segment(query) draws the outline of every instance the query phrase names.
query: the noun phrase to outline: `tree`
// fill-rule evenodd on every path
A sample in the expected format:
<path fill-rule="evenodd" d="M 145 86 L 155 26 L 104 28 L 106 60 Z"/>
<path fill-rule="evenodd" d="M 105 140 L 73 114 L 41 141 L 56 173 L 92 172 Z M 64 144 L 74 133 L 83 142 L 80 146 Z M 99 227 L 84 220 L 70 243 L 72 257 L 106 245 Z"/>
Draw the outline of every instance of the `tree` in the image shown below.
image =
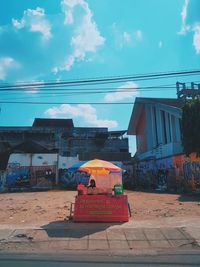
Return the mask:
<path fill-rule="evenodd" d="M 200 156 L 200 98 L 195 98 L 197 99 L 190 100 L 186 100 L 182 108 L 182 118 L 181 122 L 182 134 L 182 143 L 184 150 L 184 152 L 188 157 L 191 153 L 196 152 L 197 156 Z"/>

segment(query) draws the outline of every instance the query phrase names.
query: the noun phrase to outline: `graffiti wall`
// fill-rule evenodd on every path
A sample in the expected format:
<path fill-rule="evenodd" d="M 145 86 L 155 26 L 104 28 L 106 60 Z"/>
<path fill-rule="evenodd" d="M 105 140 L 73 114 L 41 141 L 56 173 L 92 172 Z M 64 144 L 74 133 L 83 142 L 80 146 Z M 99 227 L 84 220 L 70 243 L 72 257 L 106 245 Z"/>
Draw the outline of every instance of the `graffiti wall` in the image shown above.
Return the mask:
<path fill-rule="evenodd" d="M 0 171 L 0 192 L 3 191 L 4 191 L 5 183 L 6 178 L 5 171 Z"/>
<path fill-rule="evenodd" d="M 86 185 L 88 184 L 89 179 L 86 173 L 77 172 L 75 169 L 74 171 L 70 171 L 69 168 L 78 163 L 79 163 L 79 159 L 77 155 L 77 157 L 63 157 L 59 156 L 59 182 L 64 188 L 69 189 L 76 189 L 78 184 L 81 182 L 82 183 Z"/>
<path fill-rule="evenodd" d="M 9 188 L 11 187 L 15 187 L 30 186 L 30 168 L 27 166 L 23 166 L 18 162 L 12 162 L 14 163 L 9 163 L 7 168 L 6 175 L 6 184 Z"/>
<path fill-rule="evenodd" d="M 89 177 L 86 173 L 76 172 L 69 171 L 68 168 L 79 162 L 78 157 L 62 157 L 55 154 L 12 154 L 9 159 L 6 171 L 4 176 L 4 181 L 0 177 L 0 187 L 3 183 L 7 188 L 21 188 L 28 187 L 33 188 L 35 187 L 40 188 L 51 187 L 55 185 L 56 181 L 57 167 L 58 169 L 58 183 L 62 185 L 65 188 L 71 189 L 72 188 L 76 188 L 79 183 L 81 182 L 86 185 L 87 185 L 89 181 Z"/>
<path fill-rule="evenodd" d="M 89 180 L 90 178 L 88 174 L 83 172 L 78 172 L 76 168 L 72 171 L 68 169 L 74 165 L 77 165 L 77 163 L 80 163 L 78 157 L 69 157 L 65 158 L 63 157 L 59 157 L 59 181 L 62 186 L 69 189 L 72 188 L 72 189 L 76 189 L 78 184 L 81 183 L 83 183 L 86 187 L 89 183 Z M 117 161 L 118 162 L 113 162 L 113 163 L 121 168 L 122 167 L 122 163 Z M 126 181 L 130 178 L 126 176 L 125 174 Z M 129 174 L 128 171 L 127 174 Z"/>
<path fill-rule="evenodd" d="M 122 170 L 122 179 L 124 188 L 129 189 L 130 189 L 135 186 L 134 185 L 133 170 L 134 170 L 132 162 L 126 164 L 124 164 L 121 166 Z"/>
<path fill-rule="evenodd" d="M 12 154 L 9 159 L 6 172 L 6 179 L 5 183 L 8 188 L 19 187 L 32 187 L 37 186 L 42 187 L 51 186 L 55 183 L 56 169 L 56 164 L 57 154 Z"/>
<path fill-rule="evenodd" d="M 187 185 L 188 183 L 191 187 L 196 188 L 200 188 L 200 157 L 197 157 L 195 153 L 194 153 L 189 156 L 191 157 L 187 157 L 183 155 L 174 157 L 175 168 L 176 170 L 176 175 L 177 179 L 181 179 L 182 178 Z"/>
<path fill-rule="evenodd" d="M 137 184 L 141 185 L 143 187 L 147 187 L 157 189 L 155 188 L 163 187 L 163 189 L 172 189 L 177 190 L 182 188 L 187 187 L 191 189 L 200 188 L 200 158 L 195 156 L 197 154 L 192 154 L 189 158 L 184 155 L 179 155 L 167 158 L 154 160 L 150 160 L 139 162 L 135 165 L 135 175 L 137 180 Z"/>
<path fill-rule="evenodd" d="M 79 160 L 78 156 L 76 157 L 65 157 L 59 156 L 59 169 L 67 169 L 72 166 L 79 162 Z"/>
<path fill-rule="evenodd" d="M 73 188 L 71 189 L 76 189 L 78 184 L 81 183 L 82 183 L 86 186 L 88 185 L 89 181 L 89 175 L 83 172 L 71 171 L 70 171 L 67 169 L 60 169 L 59 172 L 59 181 L 63 186 L 64 187 L 68 189 Z"/>

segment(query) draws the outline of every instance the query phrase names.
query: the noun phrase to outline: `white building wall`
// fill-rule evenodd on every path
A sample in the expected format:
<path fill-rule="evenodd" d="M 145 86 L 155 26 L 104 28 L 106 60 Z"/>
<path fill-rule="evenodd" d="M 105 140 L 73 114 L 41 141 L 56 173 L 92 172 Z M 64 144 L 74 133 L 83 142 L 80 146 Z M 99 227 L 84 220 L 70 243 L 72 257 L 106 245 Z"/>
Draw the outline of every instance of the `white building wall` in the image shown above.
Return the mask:
<path fill-rule="evenodd" d="M 9 159 L 8 164 L 12 164 L 12 165 L 16 164 L 20 164 L 20 166 L 41 166 L 52 165 L 56 165 L 57 161 L 57 154 L 31 154 L 25 153 L 27 154 L 13 153 L 15 154 L 11 154 Z"/>
<path fill-rule="evenodd" d="M 166 107 L 162 105 L 153 104 L 151 105 L 147 104 L 145 108 L 146 116 L 146 121 L 147 129 L 146 134 L 147 146 L 148 150 L 146 152 L 137 154 L 138 158 L 142 160 L 146 158 L 152 157 L 157 159 L 174 155 L 179 154 L 183 152 L 183 148 L 181 144 L 181 136 L 179 120 L 181 117 L 181 113 L 174 108 Z M 164 144 L 162 129 L 161 115 L 161 111 L 164 111 L 166 131 L 167 142 L 168 143 Z M 156 110 L 156 127 L 154 120 L 155 120 L 154 115 L 154 106 Z M 157 127 L 158 143 L 156 146 L 156 128 Z"/>
<path fill-rule="evenodd" d="M 79 160 L 78 156 L 74 157 L 65 157 L 59 156 L 59 162 L 58 166 L 59 164 L 59 169 L 67 169 L 79 162 Z"/>

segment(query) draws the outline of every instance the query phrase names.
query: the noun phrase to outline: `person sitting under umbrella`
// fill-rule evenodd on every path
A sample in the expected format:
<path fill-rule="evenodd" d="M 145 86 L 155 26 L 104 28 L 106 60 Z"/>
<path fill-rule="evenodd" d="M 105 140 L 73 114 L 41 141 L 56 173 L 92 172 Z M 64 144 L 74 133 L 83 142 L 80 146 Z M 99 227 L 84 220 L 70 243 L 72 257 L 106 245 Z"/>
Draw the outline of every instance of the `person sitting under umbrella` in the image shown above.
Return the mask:
<path fill-rule="evenodd" d="M 92 188 L 92 189 L 96 187 L 96 183 L 94 179 L 91 179 L 90 181 L 90 185 L 89 183 L 88 188 Z"/>

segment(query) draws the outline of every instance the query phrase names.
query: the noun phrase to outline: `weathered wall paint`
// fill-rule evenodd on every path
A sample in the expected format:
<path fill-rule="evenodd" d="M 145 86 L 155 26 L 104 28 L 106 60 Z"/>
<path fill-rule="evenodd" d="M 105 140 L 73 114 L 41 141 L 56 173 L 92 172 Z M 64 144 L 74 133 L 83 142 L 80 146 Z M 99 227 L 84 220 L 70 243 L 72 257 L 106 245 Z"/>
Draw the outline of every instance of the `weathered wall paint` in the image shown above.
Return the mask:
<path fill-rule="evenodd" d="M 192 181 L 196 184 L 200 184 L 200 157 L 197 157 L 195 153 L 192 153 L 189 158 L 183 155 L 174 157 L 174 161 L 177 174 L 176 176 L 179 177 L 183 177 L 185 181 Z"/>
<path fill-rule="evenodd" d="M 189 158 L 184 155 L 179 155 L 167 158 L 154 160 L 154 159 L 139 162 L 135 167 L 135 175 L 137 180 L 140 185 L 152 187 L 156 187 L 160 185 L 168 187 L 168 188 L 173 187 L 177 189 L 177 187 L 187 186 L 194 189 L 200 186 L 200 158 L 196 156 L 194 152 Z"/>
<path fill-rule="evenodd" d="M 68 171 L 68 168 L 79 162 L 78 157 L 62 157 L 55 154 L 16 154 L 11 155 L 8 163 L 6 172 L 0 175 L 0 191 L 4 186 L 9 189 L 14 188 L 18 188 L 27 187 L 31 188 L 35 187 L 39 188 L 50 187 L 54 186 L 55 184 L 57 169 L 58 167 L 58 180 L 59 184 L 68 189 L 72 188 L 76 188 L 80 182 L 88 186 L 89 180 L 89 176 L 85 173 Z M 122 166 L 122 162 L 112 162 L 116 165 L 128 171 L 123 174 L 123 181 L 125 185 L 129 186 L 133 171 L 126 166 Z"/>
<path fill-rule="evenodd" d="M 76 157 L 65 157 L 59 156 L 59 169 L 67 169 L 72 166 L 79 162 L 79 160 L 78 156 Z"/>
<path fill-rule="evenodd" d="M 17 154 L 11 154 L 8 164 L 6 172 L 0 176 L 0 188 L 4 186 L 8 188 L 33 187 L 40 187 L 42 188 L 47 187 L 51 187 L 55 185 L 56 171 L 58 167 L 58 182 L 67 188 L 75 188 L 80 181 L 86 185 L 88 184 L 88 178 L 84 173 L 79 173 L 69 172 L 67 169 L 78 162 L 78 157 L 62 157 L 55 154 Z"/>
<path fill-rule="evenodd" d="M 5 184 L 8 188 L 19 187 L 32 187 L 36 186 L 43 187 L 50 187 L 55 184 L 56 167 L 57 161 L 56 163 L 57 155 L 55 154 L 11 154 L 7 167 L 6 174 L 6 179 Z"/>
<path fill-rule="evenodd" d="M 81 172 L 69 171 L 66 169 L 60 169 L 59 172 L 59 182 L 64 186 L 62 187 L 69 188 L 73 188 L 75 189 L 79 183 L 83 183 L 86 187 L 88 185 L 89 181 L 89 176 L 85 173 Z"/>

